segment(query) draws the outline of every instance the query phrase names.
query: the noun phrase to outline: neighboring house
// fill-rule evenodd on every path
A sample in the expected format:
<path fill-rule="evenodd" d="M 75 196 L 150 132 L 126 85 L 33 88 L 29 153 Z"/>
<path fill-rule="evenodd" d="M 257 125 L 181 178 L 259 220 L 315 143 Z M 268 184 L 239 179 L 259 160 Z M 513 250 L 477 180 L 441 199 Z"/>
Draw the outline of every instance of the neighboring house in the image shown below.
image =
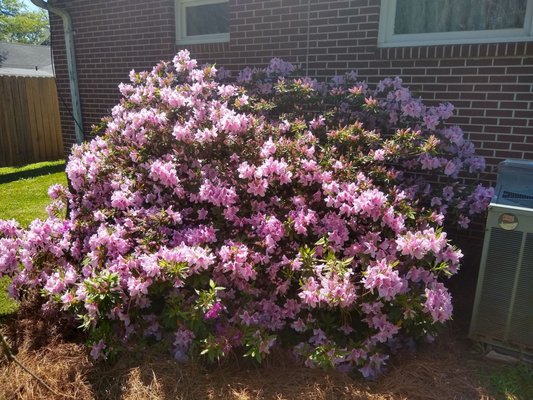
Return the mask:
<path fill-rule="evenodd" d="M 48 46 L 0 42 L 0 75 L 21 76 L 30 76 L 53 77 L 53 70 L 52 65 L 51 50 Z"/>
<path fill-rule="evenodd" d="M 280 57 L 299 65 L 311 76 L 325 77 L 358 69 L 359 76 L 373 82 L 387 76 L 401 76 L 404 82 L 428 101 L 450 101 L 457 107 L 454 121 L 462 126 L 487 160 L 492 172 L 483 179 L 493 180 L 496 163 L 506 158 L 533 159 L 533 0 L 268 0 L 50 0 L 50 4 L 70 12 L 75 33 L 75 47 L 85 134 L 119 100 L 118 83 L 127 80 L 130 69 L 147 69 L 162 59 L 170 59 L 179 49 L 188 48 L 193 56 L 203 62 L 214 62 L 231 70 L 237 70 L 245 66 L 263 66 L 273 57 Z M 68 102 L 70 94 L 61 19 L 51 14 L 52 41 L 59 93 Z M 67 149 L 74 143 L 74 124 L 69 111 L 62 105 L 61 111 L 65 145 Z"/>

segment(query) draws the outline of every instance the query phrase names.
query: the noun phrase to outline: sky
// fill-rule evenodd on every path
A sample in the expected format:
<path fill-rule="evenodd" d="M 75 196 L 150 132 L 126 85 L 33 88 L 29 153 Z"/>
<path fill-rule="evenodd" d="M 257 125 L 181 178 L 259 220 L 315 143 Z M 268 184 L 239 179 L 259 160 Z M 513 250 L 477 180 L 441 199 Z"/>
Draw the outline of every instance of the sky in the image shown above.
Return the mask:
<path fill-rule="evenodd" d="M 30 10 L 34 11 L 38 9 L 38 7 L 37 7 L 29 0 L 22 0 L 23 3 L 27 5 Z"/>

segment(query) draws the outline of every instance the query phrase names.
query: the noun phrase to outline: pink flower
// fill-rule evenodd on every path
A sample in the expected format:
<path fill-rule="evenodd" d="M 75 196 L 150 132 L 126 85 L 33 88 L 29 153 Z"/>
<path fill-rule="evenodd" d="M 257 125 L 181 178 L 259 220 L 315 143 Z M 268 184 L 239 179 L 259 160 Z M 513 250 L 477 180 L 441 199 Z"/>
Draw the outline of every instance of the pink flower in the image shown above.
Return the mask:
<path fill-rule="evenodd" d="M 401 105 L 402 112 L 407 116 L 416 118 L 421 116 L 424 111 L 424 107 L 423 106 L 419 100 L 411 100 Z"/>
<path fill-rule="evenodd" d="M 407 282 L 399 276 L 398 270 L 392 270 L 391 266 L 387 264 L 386 260 L 381 260 L 371 267 L 365 272 L 365 276 L 362 280 L 364 287 L 372 291 L 377 290 L 379 296 L 385 300 L 390 301 L 398 294 L 404 291 L 407 286 Z"/>
<path fill-rule="evenodd" d="M 447 162 L 447 163 L 444 170 L 444 173 L 449 176 L 456 176 L 459 171 L 461 167 L 460 163 L 457 161 L 451 160 Z"/>
<path fill-rule="evenodd" d="M 267 158 L 275 154 L 276 150 L 276 146 L 272 140 L 271 136 L 264 144 L 260 152 L 261 157 L 266 158 Z"/>
<path fill-rule="evenodd" d="M 424 310 L 431 314 L 434 322 L 444 322 L 451 318 L 453 307 L 451 301 L 451 296 L 444 286 L 440 282 L 436 282 L 430 287 L 425 289 L 426 300 L 424 304 Z"/>
<path fill-rule="evenodd" d="M 320 127 L 325 125 L 325 119 L 323 115 L 319 115 L 319 116 L 314 118 L 311 122 L 310 125 L 312 129 L 316 129 Z"/>
<path fill-rule="evenodd" d="M 302 319 L 298 319 L 291 324 L 291 326 L 296 332 L 301 333 L 305 332 L 306 328 L 306 324 L 305 323 Z"/>
<path fill-rule="evenodd" d="M 175 359 L 179 362 L 187 362 L 188 358 L 187 354 L 190 346 L 195 338 L 195 334 L 190 330 L 186 328 L 182 327 L 176 331 L 175 335 L 175 339 L 173 343 L 174 347 L 174 355 Z"/>
<path fill-rule="evenodd" d="M 56 272 L 47 278 L 46 283 L 44 287 L 44 291 L 45 290 L 51 294 L 59 294 L 65 287 L 64 283 L 60 276 L 58 272 Z"/>
<path fill-rule="evenodd" d="M 378 161 L 382 161 L 384 160 L 385 152 L 383 149 L 379 149 L 375 151 L 373 156 L 374 160 Z"/>
<path fill-rule="evenodd" d="M 48 195 L 53 199 L 57 199 L 67 194 L 66 188 L 59 184 L 55 184 L 51 186 L 50 186 L 48 190 Z"/>
<path fill-rule="evenodd" d="M 210 203 L 216 206 L 222 206 L 226 207 L 231 206 L 237 202 L 238 198 L 234 187 L 226 187 L 219 184 L 216 184 L 210 180 L 205 179 L 199 189 L 198 197 L 202 201 Z"/>
<path fill-rule="evenodd" d="M 223 97 L 230 97 L 237 93 L 237 89 L 235 86 L 231 85 L 220 85 L 218 89 L 218 94 Z"/>
<path fill-rule="evenodd" d="M 224 309 L 223 305 L 221 303 L 217 302 L 205 313 L 204 318 L 204 319 L 208 320 L 211 319 L 215 319 L 219 316 L 220 312 Z"/>
<path fill-rule="evenodd" d="M 295 67 L 290 63 L 278 58 L 272 58 L 266 70 L 267 75 L 276 74 L 282 76 L 288 75 L 290 73 L 295 70 Z"/>
<path fill-rule="evenodd" d="M 160 182 L 166 186 L 173 186 L 177 185 L 179 181 L 175 167 L 172 162 L 163 162 L 160 160 L 156 160 L 150 167 L 150 177 L 156 181 Z"/>
<path fill-rule="evenodd" d="M 301 287 L 301 291 L 298 295 L 303 301 L 307 305 L 312 308 L 314 308 L 318 305 L 319 301 L 318 291 L 319 287 L 318 284 L 312 276 L 304 281 L 304 283 Z"/>
<path fill-rule="evenodd" d="M 460 215 L 458 219 L 458 224 L 461 228 L 466 229 L 468 228 L 471 221 L 470 220 L 467 216 L 461 215 Z"/>
<path fill-rule="evenodd" d="M 0 276 L 7 274 L 11 274 L 17 270 L 18 262 L 17 255 L 20 244 L 18 240 L 14 239 L 8 239 L 0 238 Z"/>
<path fill-rule="evenodd" d="M 429 130 L 435 130 L 439 122 L 439 118 L 435 115 L 426 115 L 423 117 L 424 123 Z"/>
<path fill-rule="evenodd" d="M 268 181 L 265 179 L 261 179 L 259 180 L 255 180 L 251 182 L 248 183 L 248 187 L 247 192 L 255 196 L 264 197 L 266 193 L 266 189 L 268 188 Z"/>
<path fill-rule="evenodd" d="M 178 72 L 189 71 L 190 71 L 195 68 L 197 64 L 196 60 L 190 58 L 190 54 L 188 50 L 182 50 L 174 57 L 173 62 Z"/>
<path fill-rule="evenodd" d="M 103 352 L 106 348 L 107 347 L 104 341 L 102 340 L 101 340 L 95 344 L 94 343 L 90 352 L 91 357 L 95 360 L 104 359 L 106 358 L 105 353 Z"/>

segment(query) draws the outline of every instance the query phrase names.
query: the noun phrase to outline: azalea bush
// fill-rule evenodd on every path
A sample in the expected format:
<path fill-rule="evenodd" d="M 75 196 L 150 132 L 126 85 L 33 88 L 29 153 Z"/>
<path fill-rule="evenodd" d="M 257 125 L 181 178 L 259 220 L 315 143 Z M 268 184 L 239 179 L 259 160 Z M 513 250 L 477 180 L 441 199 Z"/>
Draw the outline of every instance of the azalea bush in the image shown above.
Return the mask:
<path fill-rule="evenodd" d="M 170 62 L 159 63 L 151 72 L 130 72 L 131 84 L 120 84 L 122 99 L 102 125 L 103 135 L 73 149 L 66 169 L 71 187 L 52 186 L 48 220 L 36 220 L 24 231 L 13 221 L 0 221 L 0 274 L 12 277 L 10 292 L 16 299 L 38 291 L 45 310 L 56 309 L 76 319 L 88 330 L 93 358 L 106 358 L 118 351 L 159 341 L 167 343 L 179 361 L 201 356 L 213 361 L 233 353 L 261 360 L 277 345 L 289 347 L 306 365 L 358 370 L 367 378 L 380 372 L 390 352 L 409 341 L 431 337 L 452 314 L 451 297 L 443 282 L 460 268 L 461 251 L 450 243 L 442 226 L 445 219 L 466 228 L 472 215 L 483 213 L 492 195 L 491 188 L 463 186 L 460 174 L 478 174 L 485 165 L 459 127 L 443 123 L 454 112 L 450 103 L 427 107 L 396 79 L 384 79 L 373 89 L 351 72 L 325 83 L 300 76 L 292 64 L 274 58 L 265 69 L 244 69 L 233 82 L 226 72 L 211 65 L 201 67 L 183 50 Z"/>

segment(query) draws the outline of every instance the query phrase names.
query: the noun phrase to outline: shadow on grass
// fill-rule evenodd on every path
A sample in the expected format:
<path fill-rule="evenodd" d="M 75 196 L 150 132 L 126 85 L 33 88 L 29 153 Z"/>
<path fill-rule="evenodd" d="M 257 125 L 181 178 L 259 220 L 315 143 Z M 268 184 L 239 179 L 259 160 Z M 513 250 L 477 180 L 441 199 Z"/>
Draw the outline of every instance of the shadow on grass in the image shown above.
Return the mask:
<path fill-rule="evenodd" d="M 45 166 L 29 170 L 18 171 L 1 175 L 0 176 L 0 184 L 7 183 L 15 181 L 22 179 L 32 178 L 44 175 L 65 171 L 65 163 L 60 163 L 62 164 Z"/>

